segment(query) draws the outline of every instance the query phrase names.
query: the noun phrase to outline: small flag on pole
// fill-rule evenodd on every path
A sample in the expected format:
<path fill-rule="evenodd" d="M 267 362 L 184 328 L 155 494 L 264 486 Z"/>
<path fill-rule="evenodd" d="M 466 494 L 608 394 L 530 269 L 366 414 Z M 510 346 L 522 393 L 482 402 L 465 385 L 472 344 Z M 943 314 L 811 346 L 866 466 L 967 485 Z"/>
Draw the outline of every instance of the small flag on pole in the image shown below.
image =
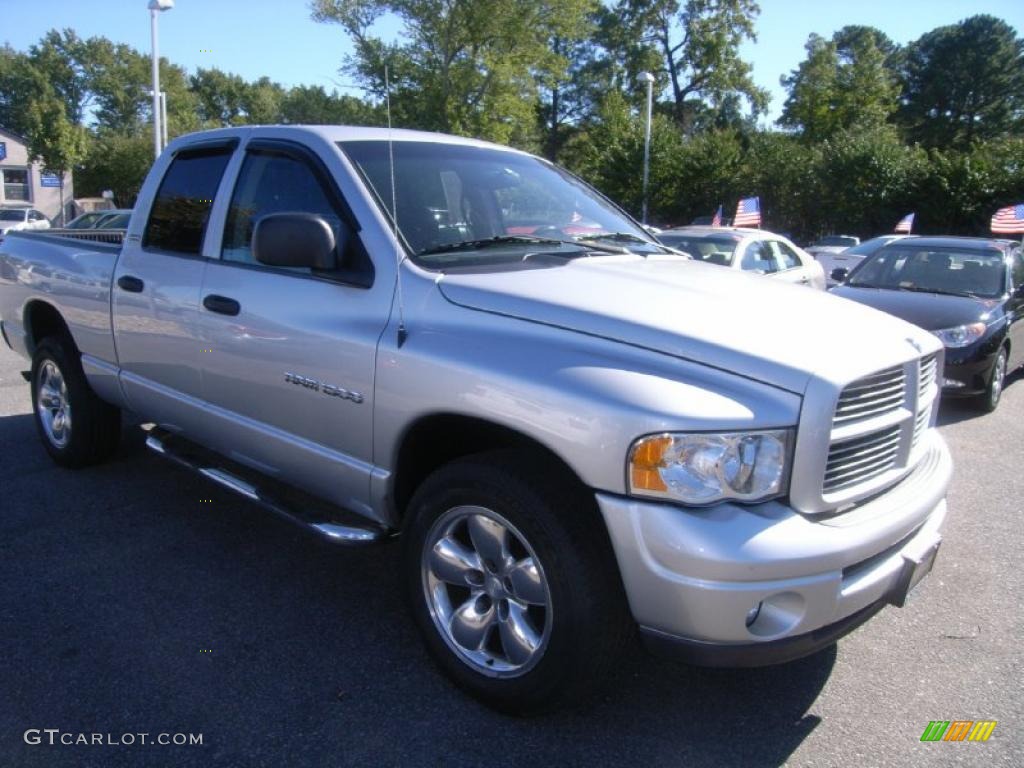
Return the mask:
<path fill-rule="evenodd" d="M 1013 205 L 999 209 L 991 218 L 991 231 L 994 233 L 1005 234 L 1019 234 L 1024 233 L 1024 203 Z"/>
<path fill-rule="evenodd" d="M 753 197 L 740 200 L 737 206 L 736 214 L 733 224 L 738 227 L 760 227 L 761 223 L 761 212 L 759 202 L 759 197 Z"/>
<path fill-rule="evenodd" d="M 910 234 L 912 230 L 915 214 L 911 213 L 905 216 L 895 225 L 894 232 L 897 233 L 901 233 Z"/>
<path fill-rule="evenodd" d="M 716 227 L 720 227 L 722 224 L 722 213 L 723 209 L 721 203 L 713 217 L 711 222 L 711 226 Z"/>

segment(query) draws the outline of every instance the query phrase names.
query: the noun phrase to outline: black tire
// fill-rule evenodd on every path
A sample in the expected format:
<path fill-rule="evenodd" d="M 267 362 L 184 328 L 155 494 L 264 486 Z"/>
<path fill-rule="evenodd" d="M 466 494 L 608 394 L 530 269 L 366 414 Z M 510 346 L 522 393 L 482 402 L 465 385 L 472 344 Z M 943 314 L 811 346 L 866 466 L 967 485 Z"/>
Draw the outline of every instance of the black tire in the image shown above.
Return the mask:
<path fill-rule="evenodd" d="M 119 409 L 99 399 L 89 385 L 82 368 L 79 353 L 67 338 L 54 336 L 43 339 L 38 345 L 33 356 L 31 375 L 31 389 L 34 420 L 45 449 L 57 464 L 70 468 L 79 468 L 102 462 L 115 451 L 119 442 L 121 418 Z M 64 386 L 59 388 L 68 412 L 68 420 L 62 421 L 59 436 L 54 431 L 52 417 L 48 429 L 46 410 L 52 415 L 56 409 L 46 407 L 40 400 L 40 386 L 55 380 L 52 375 L 55 368 Z"/>
<path fill-rule="evenodd" d="M 552 472 L 547 465 L 522 452 L 502 451 L 459 459 L 437 470 L 420 486 L 410 503 L 403 543 L 403 577 L 412 612 L 425 643 L 436 662 L 455 683 L 488 706 L 509 714 L 528 715 L 579 702 L 608 676 L 634 631 L 616 562 L 607 534 L 592 497 L 572 479 Z M 512 533 L 522 537 L 541 565 L 541 579 L 546 581 L 551 606 L 545 609 L 545 639 L 527 670 L 510 677 L 496 677 L 463 658 L 433 618 L 427 584 L 430 574 L 423 568 L 428 539 L 434 541 L 438 528 L 461 508 L 476 506 L 492 511 L 512 525 Z M 500 626 L 495 625 L 492 631 L 500 636 Z"/>
<path fill-rule="evenodd" d="M 1007 350 L 1005 346 L 1000 348 L 989 374 L 989 382 L 984 393 L 978 399 L 978 406 L 983 412 L 988 413 L 994 412 L 998 406 L 1001 399 L 1007 373 Z"/>

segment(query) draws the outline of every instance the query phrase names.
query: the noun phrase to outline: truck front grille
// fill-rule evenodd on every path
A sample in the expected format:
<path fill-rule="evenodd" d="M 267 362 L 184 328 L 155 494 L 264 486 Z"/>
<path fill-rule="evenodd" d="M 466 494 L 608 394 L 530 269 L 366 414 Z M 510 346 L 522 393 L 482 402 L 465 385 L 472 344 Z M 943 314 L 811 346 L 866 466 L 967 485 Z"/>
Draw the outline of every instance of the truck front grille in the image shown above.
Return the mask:
<path fill-rule="evenodd" d="M 900 427 L 896 425 L 867 435 L 833 443 L 831 447 L 826 467 L 823 489 L 825 493 L 832 493 L 860 483 L 882 474 L 895 466 L 900 444 Z"/>
<path fill-rule="evenodd" d="M 891 367 L 853 381 L 842 390 L 836 402 L 830 444 L 821 487 L 823 496 L 835 503 L 842 503 L 884 485 L 889 478 L 897 480 L 901 470 L 909 470 L 918 457 L 916 450 L 931 422 L 937 390 L 936 379 L 939 359 L 936 353 L 903 365 Z"/>
<path fill-rule="evenodd" d="M 838 425 L 882 414 L 902 405 L 905 398 L 906 374 L 902 366 L 897 366 L 855 381 L 843 390 L 836 407 L 834 423 Z"/>

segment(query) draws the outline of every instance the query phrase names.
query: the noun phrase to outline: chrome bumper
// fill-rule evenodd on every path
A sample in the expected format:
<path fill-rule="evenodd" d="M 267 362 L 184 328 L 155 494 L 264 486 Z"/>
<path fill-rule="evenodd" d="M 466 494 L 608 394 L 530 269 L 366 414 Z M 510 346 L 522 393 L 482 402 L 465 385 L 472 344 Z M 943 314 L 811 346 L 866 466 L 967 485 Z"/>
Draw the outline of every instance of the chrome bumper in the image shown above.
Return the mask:
<path fill-rule="evenodd" d="M 737 656 L 743 646 L 774 644 L 813 634 L 825 636 L 829 627 L 847 626 L 854 617 L 866 619 L 886 602 L 899 604 L 904 596 L 895 594 L 920 579 L 908 580 L 908 565 L 939 546 L 939 530 L 946 513 L 945 495 L 953 466 L 939 433 L 929 429 L 922 458 L 913 472 L 898 484 L 848 512 L 829 518 L 803 516 L 778 501 L 752 506 L 725 504 L 706 509 L 693 509 L 602 494 L 596 496 L 607 526 L 634 617 L 646 634 L 698 645 L 709 655 L 719 645 L 723 654 Z"/>

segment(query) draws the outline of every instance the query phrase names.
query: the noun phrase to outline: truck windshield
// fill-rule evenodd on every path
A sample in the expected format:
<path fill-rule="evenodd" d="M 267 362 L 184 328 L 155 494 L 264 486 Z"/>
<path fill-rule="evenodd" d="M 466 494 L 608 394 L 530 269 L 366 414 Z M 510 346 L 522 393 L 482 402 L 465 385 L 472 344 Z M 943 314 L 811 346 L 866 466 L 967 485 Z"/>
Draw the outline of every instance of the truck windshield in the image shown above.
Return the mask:
<path fill-rule="evenodd" d="M 587 251 L 652 253 L 663 252 L 659 245 L 627 216 L 578 179 L 539 158 L 517 152 L 483 147 L 430 142 L 396 141 L 392 144 L 398 228 L 414 260 L 428 268 L 519 262 L 530 252 L 560 253 L 571 258 Z M 392 211 L 390 155 L 388 141 L 371 140 L 342 142 L 338 145 L 352 159 L 388 216 Z"/>

